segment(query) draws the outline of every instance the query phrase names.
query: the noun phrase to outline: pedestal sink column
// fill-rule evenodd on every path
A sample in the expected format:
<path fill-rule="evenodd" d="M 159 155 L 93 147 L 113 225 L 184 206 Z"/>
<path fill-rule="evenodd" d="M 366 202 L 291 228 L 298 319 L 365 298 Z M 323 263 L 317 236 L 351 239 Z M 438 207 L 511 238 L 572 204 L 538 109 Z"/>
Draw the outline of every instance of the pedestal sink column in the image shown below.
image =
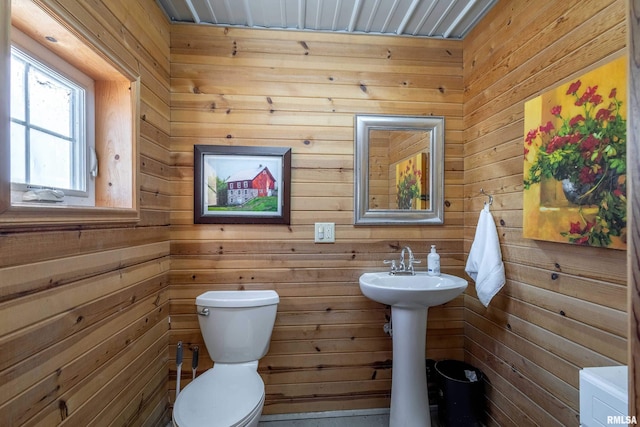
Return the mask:
<path fill-rule="evenodd" d="M 392 370 L 392 385 L 390 415 L 390 427 L 431 427 L 430 411 L 429 407 L 425 360 L 427 313 L 427 308 L 408 308 L 392 306 L 393 349 Z"/>
<path fill-rule="evenodd" d="M 359 278 L 360 287 L 364 295 L 375 301 L 392 307 L 393 347 L 392 385 L 390 427 L 431 427 L 425 361 L 427 318 L 427 308 L 447 303 L 463 293 L 467 286 L 467 281 L 461 278 L 446 274 L 438 276 L 430 276 L 425 272 L 417 272 L 413 275 L 395 275 L 383 272 L 363 273 Z"/>

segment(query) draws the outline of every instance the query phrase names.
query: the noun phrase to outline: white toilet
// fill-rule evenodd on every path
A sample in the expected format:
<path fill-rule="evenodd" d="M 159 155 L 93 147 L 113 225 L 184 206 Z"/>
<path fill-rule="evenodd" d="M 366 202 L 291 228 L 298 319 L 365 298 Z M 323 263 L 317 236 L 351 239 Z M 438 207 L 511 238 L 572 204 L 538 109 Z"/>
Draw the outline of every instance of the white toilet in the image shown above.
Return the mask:
<path fill-rule="evenodd" d="M 279 295 L 274 291 L 209 291 L 197 297 L 196 302 L 199 324 L 209 354 L 215 365 L 191 382 L 179 393 L 173 408 L 173 425 L 177 427 L 253 427 L 257 426 L 263 408 L 265 396 L 264 384 L 257 371 L 258 361 L 267 353 L 275 320 Z"/>

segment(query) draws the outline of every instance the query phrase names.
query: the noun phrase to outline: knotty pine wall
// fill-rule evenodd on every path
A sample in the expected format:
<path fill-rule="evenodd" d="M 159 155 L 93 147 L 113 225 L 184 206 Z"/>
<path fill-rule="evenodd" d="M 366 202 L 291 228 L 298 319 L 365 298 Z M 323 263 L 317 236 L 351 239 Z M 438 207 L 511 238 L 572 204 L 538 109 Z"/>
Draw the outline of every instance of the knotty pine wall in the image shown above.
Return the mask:
<path fill-rule="evenodd" d="M 135 425 L 157 425 L 166 422 L 167 400 L 169 325 L 169 201 L 170 185 L 166 175 L 170 165 L 169 24 L 153 0 L 111 0 L 103 2 L 75 2 L 43 0 L 44 7 L 63 11 L 76 25 L 97 36 L 116 57 L 141 75 L 140 166 L 141 221 L 133 227 L 75 227 L 71 229 L 3 230 L 0 237 L 0 424 L 9 426 L 30 425 L 52 426 Z"/>
<path fill-rule="evenodd" d="M 429 312 L 428 357 L 462 358 L 483 369 L 491 383 L 488 389 L 490 425 L 574 425 L 577 421 L 577 380 L 579 367 L 626 363 L 625 252 L 584 248 L 521 239 L 523 101 L 623 53 L 626 34 L 624 1 L 543 1 L 525 11 L 521 1 L 501 1 L 463 45 L 459 43 L 399 38 L 206 28 L 168 24 L 153 0 L 94 2 L 90 4 L 45 0 L 43 4 L 66 8 L 141 74 L 141 222 L 137 227 L 3 232 L 0 236 L 0 418 L 14 425 L 63 424 L 152 424 L 164 418 L 167 388 L 173 401 L 175 342 L 186 342 L 185 365 L 190 363 L 189 345 L 202 346 L 201 371 L 209 366 L 193 310 L 194 296 L 207 289 L 270 288 L 280 292 L 281 302 L 270 352 L 259 365 L 269 393 L 265 413 L 381 407 L 389 405 L 391 342 L 381 331 L 390 311 L 361 297 L 356 280 L 363 271 L 381 267 L 381 260 L 395 255 L 407 243 L 425 260 L 428 244 L 437 243 L 443 256 L 443 271 L 461 275 L 481 205 L 480 186 L 496 196 L 493 208 L 502 240 L 508 283 L 486 311 L 477 300 L 471 286 L 467 295 Z M 438 227 L 353 227 L 353 117 L 354 113 L 440 115 L 446 116 L 445 226 Z M 197 143 L 293 147 L 292 226 L 192 225 L 193 145 Z M 336 221 L 336 244 L 313 244 L 313 222 Z"/>
<path fill-rule="evenodd" d="M 486 310 L 479 302 L 470 288 L 465 300 L 465 359 L 483 370 L 489 380 L 488 393 L 490 425 L 513 426 L 566 426 L 579 424 L 579 369 L 583 367 L 622 364 L 627 362 L 626 264 L 624 251 L 579 247 L 522 238 L 523 112 L 525 101 L 626 53 L 626 2 L 622 0 L 572 0 L 564 1 L 544 0 L 539 2 L 501 1 L 464 41 L 465 120 L 464 171 L 465 253 L 469 251 L 483 198 L 479 193 L 481 187 L 494 196 L 493 213 L 497 223 L 506 268 L 507 284 Z"/>
<path fill-rule="evenodd" d="M 398 256 L 402 246 L 409 244 L 426 265 L 426 247 L 436 243 L 442 255 L 443 272 L 463 275 L 463 198 L 462 42 L 405 38 L 238 29 L 175 24 L 171 28 L 171 148 L 176 164 L 171 201 L 171 349 L 171 399 L 175 385 L 175 345 L 179 339 L 185 344 L 185 364 L 190 364 L 193 345 L 201 346 L 201 370 L 211 366 L 199 331 L 194 304 L 195 296 L 209 289 L 275 289 L 281 298 L 269 353 L 260 362 L 259 370 L 266 384 L 265 414 L 365 408 L 388 407 L 390 394 L 391 340 L 382 330 L 390 314 L 389 309 L 362 296 L 357 279 L 365 271 L 385 269 L 381 261 Z M 445 115 L 445 226 L 415 227 L 353 227 L 354 114 Z M 292 202 L 291 225 L 193 225 L 193 148 L 194 144 L 245 146 L 283 146 L 292 148 Z M 434 358 L 463 358 L 463 297 L 430 311 L 427 356 Z M 336 244 L 314 244 L 314 222 L 336 222 Z M 191 377 L 183 371 L 183 384 Z"/>
<path fill-rule="evenodd" d="M 630 202 L 629 233 L 628 263 L 627 267 L 628 275 L 629 342 L 628 360 L 629 376 L 629 414 L 637 416 L 640 412 L 640 373 L 637 367 L 640 360 L 640 351 L 638 333 L 640 326 L 638 311 L 640 303 L 640 199 L 632 196 Z M 628 155 L 629 164 L 628 179 L 633 188 L 640 188 L 640 99 L 639 95 L 640 71 L 640 62 L 629 60 L 629 90 L 631 94 L 628 108 L 630 112 L 629 116 Z M 630 58 L 637 57 L 640 52 L 638 42 L 640 38 L 640 23 L 638 6 L 628 1 L 627 5 L 628 41 L 628 54 Z"/>

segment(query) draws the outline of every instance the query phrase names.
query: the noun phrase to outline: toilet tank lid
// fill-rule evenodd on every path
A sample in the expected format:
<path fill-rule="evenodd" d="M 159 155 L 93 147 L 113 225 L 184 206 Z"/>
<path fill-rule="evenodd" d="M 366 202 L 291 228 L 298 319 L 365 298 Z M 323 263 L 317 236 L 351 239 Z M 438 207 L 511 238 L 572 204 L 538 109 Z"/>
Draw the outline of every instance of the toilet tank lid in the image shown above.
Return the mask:
<path fill-rule="evenodd" d="M 196 299 L 196 305 L 207 307 L 249 307 L 279 304 L 279 296 L 274 290 L 254 290 L 252 291 L 209 291 L 199 295 Z"/>

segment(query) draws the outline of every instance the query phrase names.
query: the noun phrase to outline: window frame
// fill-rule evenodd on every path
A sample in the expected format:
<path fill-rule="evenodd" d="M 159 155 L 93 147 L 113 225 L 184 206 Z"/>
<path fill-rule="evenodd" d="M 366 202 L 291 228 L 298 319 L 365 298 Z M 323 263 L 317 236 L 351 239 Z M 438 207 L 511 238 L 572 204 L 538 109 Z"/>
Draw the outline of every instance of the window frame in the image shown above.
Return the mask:
<path fill-rule="evenodd" d="M 76 164 L 73 173 L 78 176 L 74 178 L 82 188 L 71 189 L 58 187 L 52 187 L 31 183 L 21 183 L 11 181 L 12 203 L 19 202 L 24 192 L 30 189 L 45 188 L 61 189 L 65 195 L 63 204 L 69 205 L 95 206 L 95 181 L 90 175 L 90 161 L 91 151 L 95 152 L 95 87 L 93 79 L 51 51 L 45 48 L 30 37 L 13 26 L 11 32 L 11 48 L 18 50 L 23 58 L 28 63 L 35 63 L 34 67 L 39 70 L 43 68 L 55 77 L 67 80 L 85 92 L 80 105 L 76 106 L 79 115 L 77 129 L 78 135 L 74 155 Z"/>

